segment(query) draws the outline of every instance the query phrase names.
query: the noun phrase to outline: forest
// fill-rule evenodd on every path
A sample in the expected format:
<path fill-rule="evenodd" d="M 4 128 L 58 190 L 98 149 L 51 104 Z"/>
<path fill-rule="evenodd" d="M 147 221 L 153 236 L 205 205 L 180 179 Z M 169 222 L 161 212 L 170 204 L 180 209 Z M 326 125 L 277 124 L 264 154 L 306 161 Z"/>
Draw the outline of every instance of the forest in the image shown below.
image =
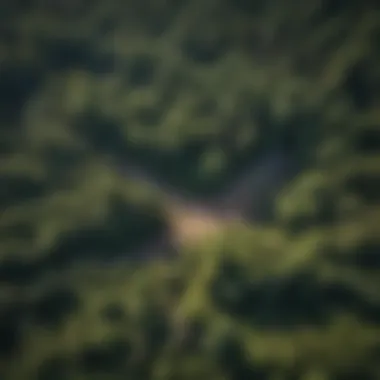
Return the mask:
<path fill-rule="evenodd" d="M 15 1 L 0 4 L 0 380 L 244 380 L 380 380 L 380 8 L 372 1 L 188 0 L 75 0 Z"/>

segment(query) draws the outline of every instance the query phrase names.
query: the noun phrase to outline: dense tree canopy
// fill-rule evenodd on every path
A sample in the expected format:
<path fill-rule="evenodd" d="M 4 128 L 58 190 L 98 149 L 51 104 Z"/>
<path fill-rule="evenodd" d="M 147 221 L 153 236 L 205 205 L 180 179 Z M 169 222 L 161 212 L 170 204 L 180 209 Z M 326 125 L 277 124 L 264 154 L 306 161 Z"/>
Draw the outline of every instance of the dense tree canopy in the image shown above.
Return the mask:
<path fill-rule="evenodd" d="M 177 380 L 208 378 L 224 380 L 256 379 L 277 380 L 374 380 L 380 377 L 380 263 L 379 154 L 380 54 L 377 46 L 380 34 L 380 12 L 370 2 L 249 0 L 167 1 L 55 1 L 37 2 L 20 1 L 0 6 L 0 378 L 6 380 L 116 380 L 127 379 Z M 122 172 L 126 163 L 140 166 L 190 197 L 212 198 L 273 149 L 291 157 L 293 174 L 264 206 L 268 214 L 265 223 L 246 223 L 238 219 L 192 245 L 182 245 L 176 254 L 141 258 L 142 247 L 168 234 L 167 201 L 157 189 Z"/>

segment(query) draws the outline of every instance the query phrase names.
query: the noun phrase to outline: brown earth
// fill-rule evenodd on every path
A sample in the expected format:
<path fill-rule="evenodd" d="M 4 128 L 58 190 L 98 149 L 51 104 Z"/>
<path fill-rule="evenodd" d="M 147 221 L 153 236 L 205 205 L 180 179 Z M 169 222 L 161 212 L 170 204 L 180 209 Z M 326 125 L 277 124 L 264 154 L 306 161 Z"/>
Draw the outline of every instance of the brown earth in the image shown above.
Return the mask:
<path fill-rule="evenodd" d="M 157 240 L 146 244 L 136 257 L 165 257 L 172 248 L 191 244 L 219 232 L 231 222 L 254 223 L 262 222 L 267 212 L 268 205 L 294 174 L 295 166 L 289 155 L 278 151 L 274 151 L 264 156 L 261 160 L 253 162 L 243 175 L 223 192 L 211 200 L 200 200 L 178 191 L 142 168 L 127 164 L 123 165 L 123 174 L 130 179 L 138 181 L 162 194 L 166 205 L 169 233 Z"/>

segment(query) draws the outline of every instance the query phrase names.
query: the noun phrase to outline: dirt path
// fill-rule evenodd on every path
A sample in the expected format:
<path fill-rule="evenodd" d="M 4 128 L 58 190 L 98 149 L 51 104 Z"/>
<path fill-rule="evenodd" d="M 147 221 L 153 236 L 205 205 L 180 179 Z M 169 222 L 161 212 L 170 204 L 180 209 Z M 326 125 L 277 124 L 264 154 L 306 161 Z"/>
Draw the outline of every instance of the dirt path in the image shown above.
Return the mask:
<path fill-rule="evenodd" d="M 141 182 L 152 189 L 161 193 L 168 208 L 169 223 L 172 227 L 172 236 L 165 236 L 148 243 L 135 255 L 143 258 L 160 257 L 165 256 L 165 250 L 174 245 L 174 241 L 181 241 L 204 235 L 225 225 L 228 220 L 235 218 L 249 219 L 254 222 L 258 222 L 263 219 L 268 204 L 294 173 L 295 165 L 288 155 L 279 151 L 273 151 L 252 164 L 243 174 L 243 175 L 223 192 L 212 200 L 197 200 L 167 184 L 162 180 L 149 173 L 142 168 L 128 163 L 123 164 L 122 173 L 130 179 Z"/>

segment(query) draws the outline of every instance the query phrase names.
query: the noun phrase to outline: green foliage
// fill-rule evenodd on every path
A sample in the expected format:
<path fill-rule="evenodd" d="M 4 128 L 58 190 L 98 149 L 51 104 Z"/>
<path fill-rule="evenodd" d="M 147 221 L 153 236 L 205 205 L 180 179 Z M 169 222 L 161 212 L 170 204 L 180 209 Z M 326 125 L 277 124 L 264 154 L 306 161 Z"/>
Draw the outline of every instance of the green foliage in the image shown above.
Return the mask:
<path fill-rule="evenodd" d="M 42 7 L 20 2 L 2 7 L 0 46 L 0 313 L 0 378 L 6 380 L 49 380 L 194 379 L 204 377 L 223 380 L 248 379 L 288 380 L 375 379 L 380 377 L 378 358 L 380 343 L 379 192 L 379 53 L 375 43 L 380 30 L 377 10 L 348 2 L 281 2 L 277 1 L 155 2 L 143 0 L 133 6 L 129 2 L 114 0 L 106 2 L 48 2 Z M 291 155 L 299 171 L 267 206 L 275 211 L 266 225 L 233 221 L 202 241 L 179 248 L 177 258 L 143 257 L 141 247 L 168 234 L 167 198 L 148 182 L 121 173 L 125 162 L 140 165 L 189 196 L 215 195 L 261 154 L 279 148 Z"/>

